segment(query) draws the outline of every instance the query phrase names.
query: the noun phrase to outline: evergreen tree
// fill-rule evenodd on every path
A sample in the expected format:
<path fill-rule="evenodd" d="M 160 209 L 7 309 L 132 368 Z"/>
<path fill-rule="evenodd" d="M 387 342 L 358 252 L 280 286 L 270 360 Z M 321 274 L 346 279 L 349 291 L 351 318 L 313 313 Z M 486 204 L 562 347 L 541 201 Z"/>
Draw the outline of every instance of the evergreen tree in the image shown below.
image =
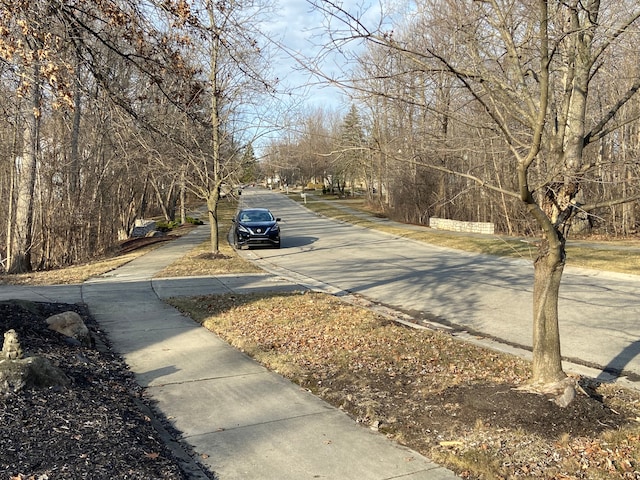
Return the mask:
<path fill-rule="evenodd" d="M 336 163 L 334 171 L 334 180 L 337 184 L 338 189 L 343 193 L 346 182 L 350 182 L 353 190 L 353 182 L 358 179 L 358 175 L 362 172 L 364 166 L 365 158 L 364 145 L 365 147 L 365 135 L 360 116 L 356 106 L 352 104 L 349 111 L 345 117 L 341 127 L 339 148 L 340 154 Z"/>
<path fill-rule="evenodd" d="M 242 170 L 240 179 L 241 183 L 246 183 L 255 182 L 257 177 L 258 169 L 257 161 L 254 150 L 252 144 L 249 144 L 245 149 L 242 160 L 242 164 L 241 166 Z"/>

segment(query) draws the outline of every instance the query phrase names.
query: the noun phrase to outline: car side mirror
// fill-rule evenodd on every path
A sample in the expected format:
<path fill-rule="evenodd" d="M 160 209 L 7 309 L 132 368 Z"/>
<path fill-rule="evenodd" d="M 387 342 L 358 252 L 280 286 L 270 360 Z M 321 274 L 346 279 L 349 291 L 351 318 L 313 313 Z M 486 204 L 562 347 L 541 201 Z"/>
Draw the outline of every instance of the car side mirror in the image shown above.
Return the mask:
<path fill-rule="evenodd" d="M 276 218 L 276 220 L 275 218 L 276 222 L 280 222 L 281 220 L 281 218 Z"/>

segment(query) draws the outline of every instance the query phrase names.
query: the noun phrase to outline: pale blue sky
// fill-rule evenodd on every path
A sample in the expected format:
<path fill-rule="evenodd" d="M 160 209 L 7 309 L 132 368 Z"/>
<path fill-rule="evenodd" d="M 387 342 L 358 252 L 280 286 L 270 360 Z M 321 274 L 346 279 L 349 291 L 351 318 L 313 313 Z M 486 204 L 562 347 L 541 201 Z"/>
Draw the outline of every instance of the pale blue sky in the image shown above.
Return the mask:
<path fill-rule="evenodd" d="M 316 58 L 322 46 L 327 43 L 326 32 L 326 20 L 321 12 L 314 10 L 306 0 L 278 0 L 278 15 L 271 24 L 267 26 L 267 30 L 274 39 L 283 43 L 287 49 L 296 54 L 301 58 Z M 327 107 L 335 109 L 345 105 L 349 101 L 342 98 L 342 94 L 338 88 L 319 85 L 319 80 L 313 78 L 298 65 L 293 59 L 283 56 L 274 70 L 275 74 L 287 85 L 291 87 L 299 87 L 311 82 L 307 103 L 312 107 Z M 365 13 L 364 19 L 375 24 L 379 21 L 380 9 L 378 0 L 343 0 L 342 4 L 345 9 L 358 15 Z M 318 67 L 331 76 L 340 76 L 342 68 L 347 67 L 343 58 L 337 55 L 328 55 Z M 297 91 L 302 94 L 304 89 Z M 309 61 L 304 63 L 309 66 Z"/>
<path fill-rule="evenodd" d="M 274 109 L 269 105 L 262 106 L 272 115 L 267 115 L 272 123 L 256 130 L 261 135 L 254 143 L 254 147 L 259 157 L 263 152 L 263 148 L 273 140 L 288 134 L 289 130 L 282 130 L 278 127 L 290 126 L 295 129 L 297 121 L 321 108 L 327 114 L 345 115 L 351 104 L 349 97 L 338 87 L 328 85 L 326 81 L 315 77 L 292 58 L 292 54 L 302 60 L 306 68 L 328 42 L 326 18 L 324 14 L 316 10 L 305 0 L 274 0 L 278 6 L 272 20 L 262 28 L 264 34 L 277 44 L 282 44 L 289 51 L 289 55 L 279 52 L 278 57 L 271 63 L 272 74 L 280 79 L 280 92 L 288 92 L 280 99 L 285 99 L 290 108 L 285 110 L 281 104 Z M 342 0 L 344 9 L 361 18 L 369 26 L 377 27 L 381 13 L 380 0 Z M 328 75 L 339 78 L 348 78 L 343 70 L 349 70 L 349 66 L 341 55 L 334 54 L 324 56 L 322 64 L 317 66 Z M 358 48 L 357 44 L 353 43 L 348 48 Z"/>

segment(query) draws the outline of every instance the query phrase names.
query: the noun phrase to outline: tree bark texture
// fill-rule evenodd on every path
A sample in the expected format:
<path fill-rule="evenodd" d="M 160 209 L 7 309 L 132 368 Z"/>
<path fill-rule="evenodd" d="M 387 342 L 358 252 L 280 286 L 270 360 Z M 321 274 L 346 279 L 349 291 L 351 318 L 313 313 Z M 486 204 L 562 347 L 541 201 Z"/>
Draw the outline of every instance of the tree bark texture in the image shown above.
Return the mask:
<path fill-rule="evenodd" d="M 18 160 L 17 173 L 17 195 L 14 222 L 11 226 L 14 232 L 11 238 L 12 244 L 10 249 L 11 253 L 8 263 L 7 271 L 13 274 L 31 271 L 31 256 L 34 200 L 37 160 L 40 110 L 39 65 L 35 60 L 32 66 L 32 80 L 28 90 L 26 114 L 24 116 L 24 130 L 22 144 L 22 157 Z"/>
<path fill-rule="evenodd" d="M 219 233 L 217 208 L 219 199 L 219 193 L 217 189 L 213 190 L 207 199 L 208 215 L 210 227 L 211 253 L 215 255 L 219 254 Z"/>
<path fill-rule="evenodd" d="M 532 385 L 542 385 L 555 383 L 566 377 L 562 369 L 559 324 L 558 306 L 559 292 L 564 266 L 564 245 L 561 241 L 554 247 L 550 249 L 548 240 L 543 240 L 539 255 L 534 264 L 533 307 L 533 352 Z"/>

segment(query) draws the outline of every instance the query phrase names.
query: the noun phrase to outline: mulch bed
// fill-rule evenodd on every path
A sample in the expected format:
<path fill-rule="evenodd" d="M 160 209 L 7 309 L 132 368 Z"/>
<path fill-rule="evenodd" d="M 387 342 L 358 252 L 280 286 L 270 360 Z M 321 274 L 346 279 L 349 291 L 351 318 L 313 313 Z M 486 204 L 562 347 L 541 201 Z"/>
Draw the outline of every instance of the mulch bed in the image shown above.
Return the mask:
<path fill-rule="evenodd" d="M 188 478 L 181 469 L 179 459 L 173 454 L 152 422 L 151 408 L 139 386 L 121 358 L 109 350 L 105 336 L 84 306 L 53 303 L 11 302 L 0 302 L 0 335 L 10 329 L 17 331 L 24 354 L 42 356 L 61 369 L 72 382 L 67 387 L 27 388 L 0 396 L 0 479 L 69 479 L 90 478 L 94 480 L 109 479 L 183 479 Z M 82 316 L 98 347 L 90 348 L 77 345 L 58 333 L 48 330 L 45 320 L 51 315 L 72 310 Z"/>

